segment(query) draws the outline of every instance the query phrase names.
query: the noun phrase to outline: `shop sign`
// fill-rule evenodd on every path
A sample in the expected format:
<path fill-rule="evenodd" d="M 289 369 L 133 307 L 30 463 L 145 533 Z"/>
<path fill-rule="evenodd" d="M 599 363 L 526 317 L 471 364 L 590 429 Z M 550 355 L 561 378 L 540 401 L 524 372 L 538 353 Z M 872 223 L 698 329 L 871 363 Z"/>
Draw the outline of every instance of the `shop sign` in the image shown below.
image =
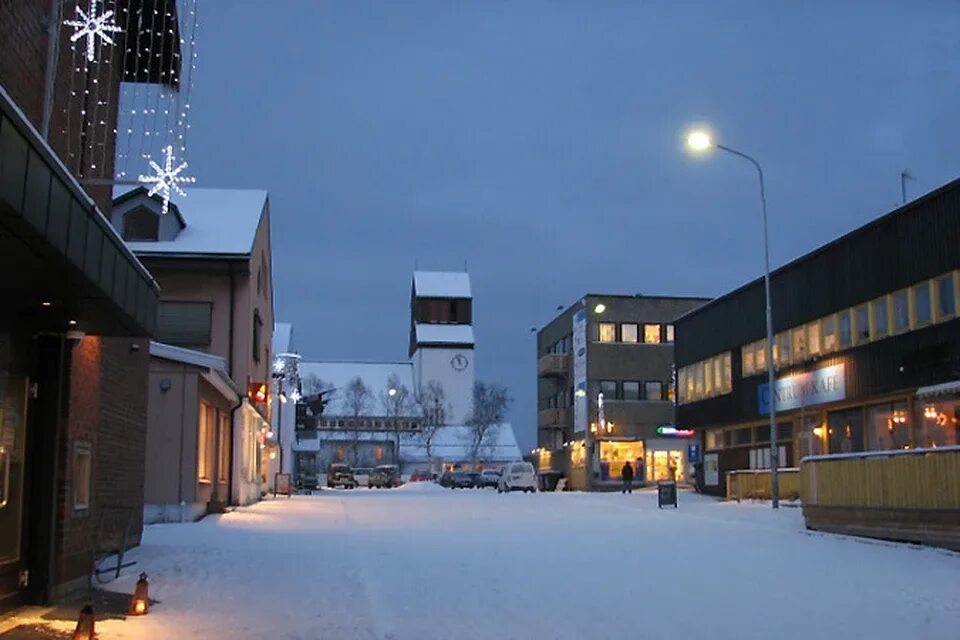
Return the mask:
<path fill-rule="evenodd" d="M 687 438 L 695 436 L 695 431 L 691 429 L 679 429 L 672 425 L 660 425 L 656 430 L 658 435 L 666 437 L 672 437 Z"/>
<path fill-rule="evenodd" d="M 687 462 L 690 464 L 696 464 L 700 462 L 700 444 L 688 444 L 687 449 Z"/>
<path fill-rule="evenodd" d="M 256 404 L 266 404 L 269 396 L 269 389 L 267 383 L 257 382 L 250 382 L 248 385 L 248 398 L 251 403 Z"/>
<path fill-rule="evenodd" d="M 575 393 L 574 404 L 574 432 L 586 432 L 588 425 L 587 370 L 587 358 L 586 354 L 587 346 L 586 334 L 587 326 L 587 313 L 586 309 L 581 309 L 573 317 L 572 335 L 573 359 L 573 372 Z"/>
<path fill-rule="evenodd" d="M 845 365 L 843 363 L 775 380 L 775 409 L 780 411 L 833 402 L 845 399 Z M 768 415 L 770 410 L 769 384 L 761 384 L 758 388 L 758 412 L 762 415 Z"/>

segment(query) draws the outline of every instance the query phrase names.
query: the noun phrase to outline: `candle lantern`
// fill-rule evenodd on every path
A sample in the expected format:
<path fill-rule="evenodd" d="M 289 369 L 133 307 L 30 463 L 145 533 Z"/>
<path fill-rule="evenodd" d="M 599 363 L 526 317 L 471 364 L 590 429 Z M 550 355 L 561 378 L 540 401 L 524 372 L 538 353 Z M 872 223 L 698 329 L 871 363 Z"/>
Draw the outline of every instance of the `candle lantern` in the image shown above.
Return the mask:
<path fill-rule="evenodd" d="M 137 582 L 135 588 L 131 601 L 129 615 L 144 615 L 148 613 L 149 605 L 149 597 L 148 593 L 149 585 L 146 573 L 141 573 Z"/>
<path fill-rule="evenodd" d="M 94 640 L 96 636 L 95 633 L 95 615 L 91 605 L 89 603 L 81 609 L 78 618 L 78 622 L 72 636 L 72 640 Z"/>

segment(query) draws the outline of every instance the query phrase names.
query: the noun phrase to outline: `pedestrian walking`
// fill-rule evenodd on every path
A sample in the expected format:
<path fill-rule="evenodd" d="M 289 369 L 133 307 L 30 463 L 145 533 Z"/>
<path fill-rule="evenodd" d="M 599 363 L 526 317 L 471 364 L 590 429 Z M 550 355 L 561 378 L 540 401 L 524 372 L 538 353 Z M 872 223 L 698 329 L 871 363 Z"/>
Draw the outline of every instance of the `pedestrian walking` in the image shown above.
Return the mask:
<path fill-rule="evenodd" d="M 622 491 L 623 494 L 632 493 L 632 485 L 634 477 L 634 471 L 631 464 L 628 460 L 622 468 L 621 475 L 623 484 Z"/>

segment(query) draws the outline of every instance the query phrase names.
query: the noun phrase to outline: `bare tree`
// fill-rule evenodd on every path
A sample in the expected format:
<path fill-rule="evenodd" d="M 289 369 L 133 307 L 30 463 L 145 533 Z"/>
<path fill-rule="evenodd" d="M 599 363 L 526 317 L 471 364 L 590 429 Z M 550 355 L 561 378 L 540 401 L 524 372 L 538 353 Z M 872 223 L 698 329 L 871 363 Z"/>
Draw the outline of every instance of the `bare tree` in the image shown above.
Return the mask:
<path fill-rule="evenodd" d="M 360 441 L 361 430 L 358 418 L 369 412 L 370 405 L 372 398 L 372 392 L 360 377 L 355 377 L 344 387 L 342 395 L 342 404 L 347 415 L 353 418 L 353 426 L 348 427 L 348 443 L 351 453 L 352 463 L 355 467 L 359 463 Z"/>
<path fill-rule="evenodd" d="M 333 385 L 323 380 L 315 374 L 311 373 L 301 379 L 301 390 L 304 395 L 311 395 L 332 389 Z"/>
<path fill-rule="evenodd" d="M 489 446 L 489 440 L 494 431 L 503 423 L 507 409 L 512 401 L 505 387 L 498 384 L 486 383 L 478 381 L 474 385 L 472 410 L 466 421 L 469 431 L 470 457 L 472 462 L 476 464 L 484 447 Z"/>
<path fill-rule="evenodd" d="M 386 430 L 392 433 L 394 446 L 394 462 L 399 464 L 400 435 L 401 430 L 398 418 L 402 416 L 407 416 L 412 412 L 413 398 L 409 389 L 401 382 L 399 377 L 394 373 L 389 376 L 385 388 L 380 391 L 379 399 L 384 416 L 388 418 Z"/>
<path fill-rule="evenodd" d="M 421 417 L 421 437 L 424 443 L 429 465 L 431 472 L 434 471 L 432 446 L 435 437 L 441 428 L 446 425 L 447 417 L 451 412 L 450 406 L 447 402 L 444 386 L 438 381 L 430 380 L 420 391 L 416 401 Z"/>

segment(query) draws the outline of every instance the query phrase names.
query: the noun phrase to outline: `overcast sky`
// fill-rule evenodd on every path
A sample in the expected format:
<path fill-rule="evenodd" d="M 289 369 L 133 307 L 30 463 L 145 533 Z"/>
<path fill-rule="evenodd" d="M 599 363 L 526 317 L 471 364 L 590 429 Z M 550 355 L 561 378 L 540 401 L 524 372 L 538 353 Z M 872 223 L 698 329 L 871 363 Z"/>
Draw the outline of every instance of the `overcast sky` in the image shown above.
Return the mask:
<path fill-rule="evenodd" d="M 772 2 L 768 1 L 626 1 L 440 0 L 430 1 L 202 0 L 189 162 L 199 186 L 264 188 L 270 191 L 277 318 L 293 322 L 300 352 L 313 359 L 404 359 L 407 347 L 410 277 L 416 261 L 423 269 L 462 269 L 466 260 L 474 285 L 478 378 L 508 385 L 515 401 L 510 417 L 525 450 L 535 446 L 535 338 L 528 330 L 548 323 L 556 309 L 589 292 L 716 296 L 761 274 L 762 250 L 756 178 L 749 165 L 732 157 L 689 158 L 682 150 L 682 132 L 689 123 L 709 122 L 721 142 L 755 155 L 767 172 L 773 264 L 783 263 L 895 207 L 900 199 L 900 172 L 907 167 L 918 179 L 907 187 L 913 197 L 960 176 L 960 3 L 954 0 Z"/>

